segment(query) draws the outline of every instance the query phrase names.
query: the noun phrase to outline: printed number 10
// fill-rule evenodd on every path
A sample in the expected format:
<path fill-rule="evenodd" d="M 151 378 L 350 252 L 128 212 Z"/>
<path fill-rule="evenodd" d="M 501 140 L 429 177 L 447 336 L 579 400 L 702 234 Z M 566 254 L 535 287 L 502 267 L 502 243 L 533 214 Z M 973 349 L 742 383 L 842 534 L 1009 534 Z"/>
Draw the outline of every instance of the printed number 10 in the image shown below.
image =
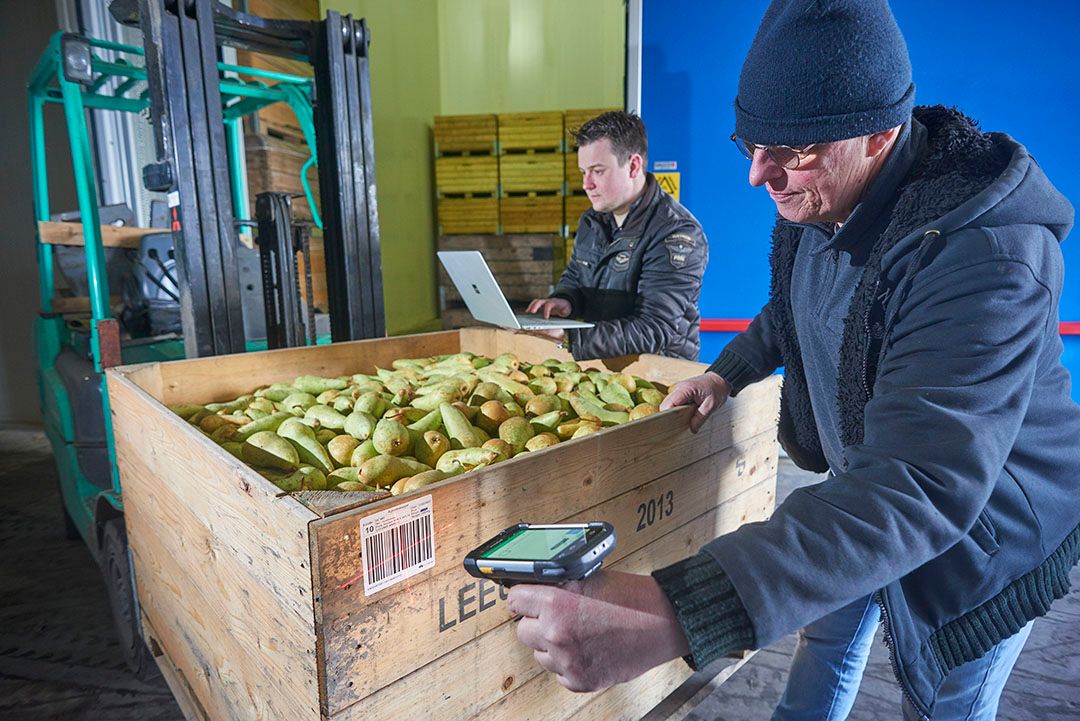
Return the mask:
<path fill-rule="evenodd" d="M 670 517 L 673 513 L 673 491 L 669 491 L 662 493 L 657 497 L 639 505 L 638 510 L 639 516 L 639 520 L 636 531 L 641 531 L 666 517 Z"/>

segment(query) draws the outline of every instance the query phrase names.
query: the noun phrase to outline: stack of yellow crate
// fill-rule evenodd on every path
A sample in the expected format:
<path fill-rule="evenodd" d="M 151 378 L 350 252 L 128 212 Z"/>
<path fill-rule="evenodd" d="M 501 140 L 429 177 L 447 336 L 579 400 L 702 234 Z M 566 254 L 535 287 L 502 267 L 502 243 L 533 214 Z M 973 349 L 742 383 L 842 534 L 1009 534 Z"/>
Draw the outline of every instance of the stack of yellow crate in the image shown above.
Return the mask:
<path fill-rule="evenodd" d="M 499 232 L 499 165 L 497 153 L 498 128 L 496 116 L 492 114 L 477 115 L 441 116 L 435 118 L 434 130 L 436 165 L 437 214 L 440 235 L 483 233 L 491 234 Z"/>
<path fill-rule="evenodd" d="M 561 233 L 563 221 L 564 170 L 563 165 L 564 137 L 563 114 L 557 111 L 551 112 L 499 114 L 500 219 L 503 233 Z"/>

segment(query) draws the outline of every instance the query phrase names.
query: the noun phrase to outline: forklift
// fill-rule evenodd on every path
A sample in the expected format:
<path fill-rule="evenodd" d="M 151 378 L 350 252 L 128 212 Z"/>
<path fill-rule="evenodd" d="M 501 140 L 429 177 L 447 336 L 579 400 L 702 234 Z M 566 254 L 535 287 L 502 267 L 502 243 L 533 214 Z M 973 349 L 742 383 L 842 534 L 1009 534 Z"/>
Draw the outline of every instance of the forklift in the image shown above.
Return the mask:
<path fill-rule="evenodd" d="M 158 669 L 142 638 L 104 372 L 117 365 L 385 336 L 379 232 L 374 169 L 369 61 L 370 34 L 365 21 L 331 11 L 320 21 L 274 20 L 234 10 L 214 0 L 113 0 L 108 10 L 117 22 L 142 29 L 142 48 L 63 32 L 53 36 L 28 80 L 28 100 L 41 308 L 35 322 L 39 398 L 45 431 L 57 462 L 64 518 L 69 539 L 83 539 L 103 572 L 122 652 L 138 677 L 154 676 Z M 293 219 L 290 194 L 269 192 L 257 195 L 254 218 L 247 218 L 242 119 L 276 102 L 293 109 L 311 152 L 300 179 L 325 245 L 329 319 L 329 336 L 316 334 L 310 278 L 309 225 Z M 111 226 L 113 209 L 100 209 L 86 111 L 93 108 L 138 114 L 148 119 L 153 129 L 155 160 L 142 168 L 143 186 L 166 195 L 166 227 L 158 230 Z M 78 224 L 51 220 L 42 112 L 49 103 L 63 107 L 78 202 Z M 223 46 L 310 63 L 312 78 L 222 62 Z M 83 295 L 74 298 L 58 295 L 57 273 Z M 109 276 L 124 287 L 114 316 Z M 306 174 L 316 166 L 320 191 L 316 204 Z M 255 229 L 255 249 L 249 250 L 239 238 L 249 228 Z M 306 284 L 297 271 L 297 255 L 305 256 Z"/>

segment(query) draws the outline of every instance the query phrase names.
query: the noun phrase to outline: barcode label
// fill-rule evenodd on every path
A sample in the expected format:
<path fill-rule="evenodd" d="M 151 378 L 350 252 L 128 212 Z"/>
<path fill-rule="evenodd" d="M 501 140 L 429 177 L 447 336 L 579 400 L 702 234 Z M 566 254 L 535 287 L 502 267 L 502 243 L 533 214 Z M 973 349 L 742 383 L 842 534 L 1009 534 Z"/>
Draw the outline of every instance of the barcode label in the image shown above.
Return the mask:
<path fill-rule="evenodd" d="M 360 520 L 362 564 L 365 595 L 370 595 L 435 566 L 432 503 L 433 498 L 429 495 L 366 517 Z"/>

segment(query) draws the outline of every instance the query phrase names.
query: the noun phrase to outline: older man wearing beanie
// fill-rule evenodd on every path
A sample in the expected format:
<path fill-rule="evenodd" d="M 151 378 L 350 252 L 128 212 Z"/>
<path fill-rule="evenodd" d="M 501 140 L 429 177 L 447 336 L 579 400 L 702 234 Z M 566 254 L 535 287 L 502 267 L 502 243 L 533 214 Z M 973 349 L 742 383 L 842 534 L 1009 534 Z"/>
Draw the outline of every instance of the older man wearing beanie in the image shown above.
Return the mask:
<path fill-rule="evenodd" d="M 1069 589 L 1068 571 L 1080 560 L 1080 408 L 1072 400 L 1057 324 L 1064 265 L 1059 246 L 1073 224 L 1073 211 L 1022 145 L 1003 133 L 984 133 L 958 110 L 916 106 L 906 45 L 885 0 L 775 0 L 765 14 L 740 76 L 733 141 L 750 162 L 749 181 L 769 192 L 779 212 L 773 232 L 770 300 L 746 332 L 733 339 L 705 374 L 677 385 L 664 405 L 695 405 L 694 431 L 727 397 L 785 367 L 779 430 L 781 443 L 798 466 L 831 475 L 825 482 L 793 492 L 766 523 L 749 524 L 706 545 L 697 555 L 647 576 L 606 572 L 572 588 L 515 587 L 509 594 L 510 609 L 523 614 L 518 635 L 569 689 L 588 690 L 624 681 L 681 654 L 698 667 L 732 651 L 763 647 L 795 629 L 804 628 L 776 719 L 844 719 L 853 704 L 876 626 L 883 624 L 905 719 L 993 719 L 1000 694 L 1035 620 Z"/>

